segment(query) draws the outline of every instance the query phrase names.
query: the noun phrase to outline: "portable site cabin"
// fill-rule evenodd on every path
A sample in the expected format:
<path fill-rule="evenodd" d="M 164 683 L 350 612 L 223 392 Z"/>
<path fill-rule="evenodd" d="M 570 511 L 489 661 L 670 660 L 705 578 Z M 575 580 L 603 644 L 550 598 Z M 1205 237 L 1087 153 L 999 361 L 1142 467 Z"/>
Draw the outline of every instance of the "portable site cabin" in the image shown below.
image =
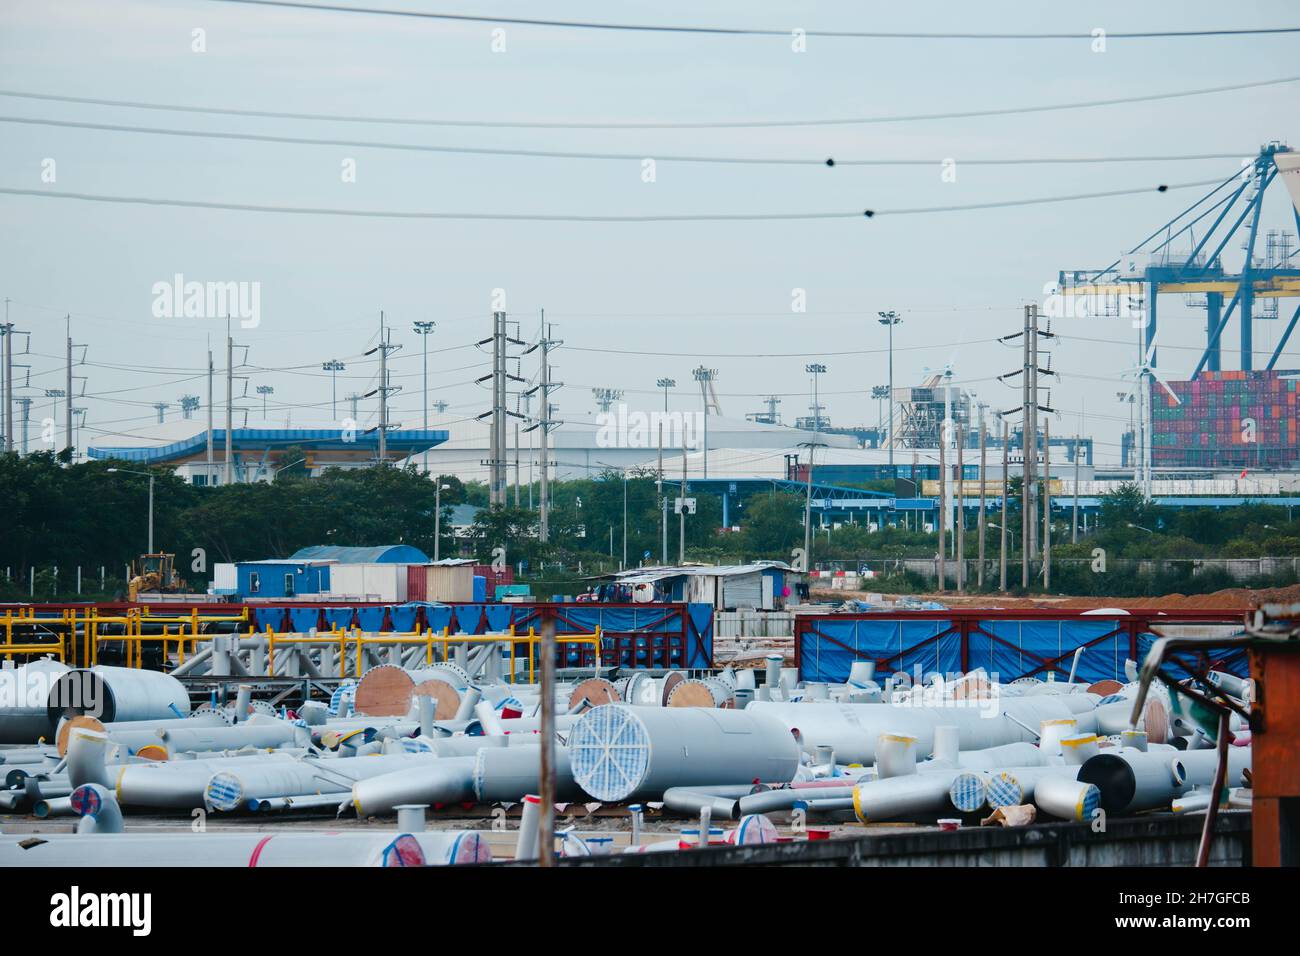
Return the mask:
<path fill-rule="evenodd" d="M 633 600 L 639 603 L 643 592 L 651 587 L 663 600 L 707 604 L 718 610 L 735 610 L 744 609 L 777 610 L 784 608 L 788 597 L 793 593 L 793 579 L 797 574 L 782 562 L 756 562 L 746 565 L 662 567 L 636 569 L 613 576 L 614 584 L 629 586 L 633 593 Z"/>
<path fill-rule="evenodd" d="M 269 559 L 258 561 L 240 562 L 235 565 L 235 590 L 241 599 L 255 601 L 259 599 L 290 599 L 329 593 L 331 586 L 331 561 L 298 561 L 290 559 Z"/>
<path fill-rule="evenodd" d="M 328 600 L 347 599 L 371 602 L 404 602 L 408 600 L 408 566 L 414 564 L 428 564 L 429 558 L 419 549 L 408 545 L 391 545 L 367 547 L 354 547 L 323 545 L 302 548 L 292 556 L 292 560 L 308 560 L 327 561 L 331 563 L 328 592 Z"/>

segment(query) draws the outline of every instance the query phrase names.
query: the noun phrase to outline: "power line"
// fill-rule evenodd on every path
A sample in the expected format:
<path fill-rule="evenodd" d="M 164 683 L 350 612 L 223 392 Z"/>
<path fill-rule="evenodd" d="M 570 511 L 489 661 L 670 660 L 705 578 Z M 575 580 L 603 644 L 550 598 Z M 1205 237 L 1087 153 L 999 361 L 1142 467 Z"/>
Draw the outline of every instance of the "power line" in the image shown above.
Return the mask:
<path fill-rule="evenodd" d="M 947 157 L 917 158 L 840 159 L 832 157 L 792 158 L 660 154 L 652 150 L 633 153 L 605 153 L 601 152 L 458 146 L 290 136 L 223 131 L 188 130 L 0 115 L 0 122 L 97 131 L 294 145 L 321 146 L 420 152 L 529 158 L 640 162 L 650 156 L 657 162 L 712 164 L 835 167 L 907 167 L 940 165 Z M 1223 160 L 1240 158 L 1245 152 L 1158 156 L 973 158 L 959 160 L 959 165 L 988 166 L 1103 164 Z"/>
<path fill-rule="evenodd" d="M 663 25 L 597 21 L 491 16 L 302 2 L 298 0 L 215 0 L 218 2 L 322 12 L 388 16 L 446 21 L 502 24 L 556 28 L 630 32 L 740 36 L 791 37 L 791 29 L 768 29 L 713 26 Z M 803 30 L 804 36 L 845 39 L 1002 40 L 1092 40 L 1093 33 L 1011 33 L 843 31 Z M 1232 28 L 1172 31 L 1134 31 L 1106 32 L 1106 38 L 1132 39 L 1179 38 L 1300 33 L 1300 27 L 1265 27 L 1261 28 Z"/>
<path fill-rule="evenodd" d="M 770 221 L 868 219 L 883 215 L 912 215 L 995 209 L 1165 192 L 1215 184 L 1217 179 L 1174 184 L 1047 197 L 1038 197 L 969 204 L 891 209 L 867 209 L 860 211 L 771 213 L 726 213 L 611 215 L 447 212 L 349 209 L 343 208 L 284 206 L 112 195 L 1 187 L 0 194 L 108 203 L 253 212 L 412 220 L 515 221 L 609 223 Z"/>
<path fill-rule="evenodd" d="M 936 113 L 896 114 L 848 117 L 740 120 L 683 122 L 663 121 L 525 121 L 384 117 L 189 106 L 151 102 L 75 96 L 0 89 L 0 96 L 37 100 L 138 109 L 218 115 L 391 125 L 496 128 L 575 129 L 701 129 L 803 127 L 876 124 L 974 118 L 1095 108 L 1175 99 L 1229 92 L 1300 82 L 1300 75 L 1279 78 L 1188 90 L 1123 97 L 1030 106 L 1001 107 Z"/>

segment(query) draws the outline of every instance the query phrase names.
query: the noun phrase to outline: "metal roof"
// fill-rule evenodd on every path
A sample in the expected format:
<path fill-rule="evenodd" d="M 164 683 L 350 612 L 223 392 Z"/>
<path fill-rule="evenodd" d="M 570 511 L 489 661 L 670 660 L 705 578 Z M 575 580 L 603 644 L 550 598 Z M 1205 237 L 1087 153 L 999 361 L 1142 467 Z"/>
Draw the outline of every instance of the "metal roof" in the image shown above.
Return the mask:
<path fill-rule="evenodd" d="M 378 563 L 411 563 L 428 564 L 430 559 L 420 550 L 410 545 L 396 545 L 365 547 L 354 547 L 323 545 L 305 547 L 292 554 L 288 560 L 312 560 L 333 561 L 343 564 Z"/>
<path fill-rule="evenodd" d="M 307 449 L 348 449 L 378 447 L 377 433 L 329 428 L 236 428 L 231 431 L 232 447 L 262 450 L 271 447 L 301 446 Z M 161 463 L 200 454 L 206 450 L 207 434 L 206 429 L 198 428 L 194 434 L 180 440 L 164 443 L 98 447 L 93 445 L 86 450 L 91 459 L 114 459 L 145 463 Z M 387 433 L 386 443 L 390 451 L 419 452 L 447 441 L 448 433 L 444 430 L 415 430 L 394 430 Z M 216 449 L 225 445 L 225 429 L 213 429 L 213 444 Z"/>

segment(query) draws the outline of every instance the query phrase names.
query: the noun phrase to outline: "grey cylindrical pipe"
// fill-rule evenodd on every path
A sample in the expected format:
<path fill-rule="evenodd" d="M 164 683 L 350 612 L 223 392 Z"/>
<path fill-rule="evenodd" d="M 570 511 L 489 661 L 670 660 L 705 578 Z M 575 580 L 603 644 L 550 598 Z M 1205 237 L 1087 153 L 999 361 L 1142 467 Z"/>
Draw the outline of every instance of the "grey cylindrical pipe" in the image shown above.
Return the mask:
<path fill-rule="evenodd" d="M 865 660 L 855 660 L 850 666 L 850 670 L 847 683 L 862 687 L 874 682 L 876 667 L 875 661 Z"/>
<path fill-rule="evenodd" d="M 0 709 L 0 744 L 30 744 L 41 738 L 52 739 L 54 728 L 46 705 L 36 706 L 7 706 Z M 51 686 L 70 669 L 60 661 L 43 658 L 4 672 L 7 680 L 12 680 L 16 692 L 13 696 L 15 703 L 29 701 L 35 696 L 46 701 Z"/>
<path fill-rule="evenodd" d="M 67 770 L 70 782 L 75 787 L 88 784 L 110 785 L 106 762 L 107 750 L 110 744 L 108 735 L 85 727 L 74 727 L 69 730 L 67 756 Z"/>
<path fill-rule="evenodd" d="M 776 687 L 780 684 L 783 659 L 782 655 L 768 655 L 766 658 L 765 671 L 765 686 L 770 690 Z"/>
<path fill-rule="evenodd" d="M 516 735 L 512 734 L 498 737 L 470 736 L 436 737 L 426 741 L 429 748 L 440 757 L 474 756 L 484 748 L 503 749 L 511 745 L 515 740 L 523 740 L 536 744 L 535 735 Z"/>
<path fill-rule="evenodd" d="M 299 718 L 309 727 L 324 726 L 329 720 L 328 708 L 324 703 L 317 701 L 309 701 L 302 704 L 298 709 Z"/>
<path fill-rule="evenodd" d="M 524 746 L 520 747 L 480 749 L 473 759 L 473 792 L 479 802 L 516 802 L 539 782 L 541 746 Z M 583 794 L 574 779 L 567 747 L 555 746 L 553 763 L 557 802 L 569 802 L 582 799 Z"/>
<path fill-rule="evenodd" d="M 692 708 L 640 708 L 610 703 L 587 712 L 575 721 L 569 735 L 569 755 L 578 785 L 595 799 L 610 802 L 639 798 L 655 798 L 670 787 L 754 782 L 787 782 L 799 768 L 799 747 L 782 723 L 754 712 L 752 706 L 743 710 Z M 820 708 L 810 704 L 799 709 L 815 710 Z"/>
<path fill-rule="evenodd" d="M 425 737 L 431 737 L 434 732 L 434 717 L 436 709 L 436 703 L 432 697 L 426 694 L 416 695 L 418 710 L 420 734 Z"/>
<path fill-rule="evenodd" d="M 1186 790 L 1187 773 L 1178 756 L 1172 757 L 1166 753 L 1144 753 L 1123 749 L 1117 753 L 1103 753 L 1090 759 L 1079 768 L 1078 780 L 1096 785 L 1100 792 L 1100 805 L 1109 813 L 1128 813 L 1168 806 L 1171 800 Z"/>
<path fill-rule="evenodd" d="M 537 794 L 528 794 L 523 797 L 521 815 L 514 859 L 518 861 L 533 861 L 538 859 L 539 836 L 540 798 Z"/>
<path fill-rule="evenodd" d="M 0 839 L 0 866 L 28 866 L 87 867 L 114 866 L 275 867 L 310 868 L 325 866 L 406 866 L 456 862 L 482 862 L 491 855 L 476 831 L 429 831 L 413 834 L 394 831 L 368 832 L 279 832 L 268 835 L 264 832 L 209 832 L 203 833 L 157 834 L 75 834 L 62 839 L 49 839 L 25 849 L 10 835 Z"/>
<path fill-rule="evenodd" d="M 473 772 L 476 758 L 470 757 L 432 758 L 419 765 L 358 781 L 352 788 L 353 804 L 359 817 L 390 813 L 398 804 L 423 803 L 431 805 L 453 803 L 473 800 Z"/>
<path fill-rule="evenodd" d="M 916 752 L 917 738 L 905 734 L 893 733 L 882 733 L 877 736 L 875 769 L 879 779 L 910 775 L 917 773 Z"/>
<path fill-rule="evenodd" d="M 1094 734 L 1083 734 L 1061 738 L 1059 744 L 1064 761 L 1067 765 L 1080 766 L 1092 757 L 1097 755 L 1100 751 L 1099 738 Z"/>
<path fill-rule="evenodd" d="M 753 669 L 746 668 L 736 672 L 735 678 L 735 687 L 739 690 L 743 689 L 754 690 L 757 686 L 755 676 Z"/>
<path fill-rule="evenodd" d="M 299 728 L 287 722 L 268 717 L 264 722 L 248 722 L 229 727 L 188 730 L 174 729 L 158 731 L 158 738 L 164 742 L 170 753 L 235 750 L 250 746 L 258 748 L 273 748 L 293 743 L 297 737 Z"/>
<path fill-rule="evenodd" d="M 1249 684 L 1248 680 L 1226 672 L 1211 670 L 1207 674 L 1208 681 L 1217 688 L 1230 695 L 1237 698 L 1245 698 L 1248 693 Z"/>
<path fill-rule="evenodd" d="M 736 813 L 740 816 L 752 814 L 777 812 L 792 809 L 797 802 L 806 801 L 814 794 L 821 798 L 835 798 L 852 797 L 854 785 L 848 785 L 844 787 L 835 787 L 798 789 L 784 788 L 767 790 L 740 796 L 736 803 Z"/>
<path fill-rule="evenodd" d="M 805 685 L 803 698 L 808 701 L 824 701 L 829 699 L 829 690 L 828 685 L 824 682 L 810 682 Z"/>
<path fill-rule="evenodd" d="M 1120 733 L 1122 747 L 1134 749 L 1143 752 L 1148 751 L 1148 737 L 1145 731 L 1135 730 L 1125 730 Z"/>
<path fill-rule="evenodd" d="M 118 776 L 115 785 L 119 801 L 123 806 L 142 806 L 191 810 L 204 807 L 204 792 L 212 775 L 219 770 L 255 766 L 265 761 L 291 763 L 294 758 L 288 753 L 260 753 L 238 757 L 224 757 L 204 760 L 158 763 L 147 762 L 125 766 Z"/>
<path fill-rule="evenodd" d="M 1058 718 L 1041 721 L 1039 725 L 1039 748 L 1045 753 L 1052 756 L 1059 756 L 1061 752 L 1061 740 L 1065 737 L 1077 736 L 1077 720 L 1070 718 Z"/>
<path fill-rule="evenodd" d="M 1102 801 L 1098 787 L 1089 782 L 1073 779 L 1066 775 L 1045 775 L 1036 780 L 1032 797 L 1040 810 L 1058 818 L 1080 822 L 1089 822 Z"/>
<path fill-rule="evenodd" d="M 350 803 L 347 793 L 334 792 L 330 793 L 270 797 L 249 799 L 247 805 L 249 810 L 256 812 L 266 812 L 289 809 L 344 808 Z"/>
<path fill-rule="evenodd" d="M 402 804 L 394 808 L 397 812 L 397 826 L 399 830 L 414 833 L 426 830 L 425 812 L 427 808 L 427 804 Z"/>
<path fill-rule="evenodd" d="M 99 665 L 89 669 L 69 671 L 60 676 L 52 688 L 46 705 L 51 727 L 62 717 L 83 714 L 94 717 L 104 722 L 161 718 L 187 715 L 190 710 L 189 695 L 183 684 L 170 675 L 155 671 Z"/>
<path fill-rule="evenodd" d="M 630 845 L 635 846 L 640 844 L 641 837 L 643 808 L 641 804 L 637 803 L 627 805 L 631 819 L 631 826 Z"/>
<path fill-rule="evenodd" d="M 720 819 L 735 819 L 737 802 L 734 798 L 723 797 L 683 787 L 673 787 L 663 792 L 663 802 L 665 807 L 676 812 L 688 815 L 695 815 L 707 812 L 711 817 L 716 814 Z M 702 821 L 701 828 L 706 830 L 707 824 Z"/>
<path fill-rule="evenodd" d="M 238 687 L 236 700 L 234 706 L 233 715 L 235 723 L 242 723 L 248 719 L 252 696 L 252 686 L 248 684 L 240 684 Z"/>
<path fill-rule="evenodd" d="M 834 767 L 835 763 L 835 755 L 833 747 L 826 745 L 817 745 L 814 761 L 816 765 Z"/>
<path fill-rule="evenodd" d="M 47 798 L 36 802 L 32 808 L 32 813 L 38 818 L 43 819 L 51 817 L 72 815 L 74 811 L 72 804 L 71 796 Z"/>
<path fill-rule="evenodd" d="M 78 834 L 95 833 L 105 833 L 118 834 L 123 832 L 123 821 L 120 808 L 112 790 L 99 784 L 92 783 L 80 786 L 73 793 L 70 798 L 73 811 L 81 818 L 77 827 Z"/>
<path fill-rule="evenodd" d="M 470 686 L 463 691 L 454 720 L 467 721 L 475 714 L 476 706 L 482 698 L 482 694 L 478 687 Z"/>
<path fill-rule="evenodd" d="M 853 792 L 854 810 L 860 822 L 880 822 L 944 811 L 950 804 L 950 788 L 959 771 L 910 775 L 858 783 Z M 826 799 L 830 796 L 817 794 L 818 799 Z"/>
<path fill-rule="evenodd" d="M 950 725 L 934 727 L 933 759 L 938 762 L 947 762 L 956 765 L 960 757 L 960 728 Z"/>
<path fill-rule="evenodd" d="M 775 718 L 792 731 L 797 731 L 804 750 L 810 753 L 817 743 L 833 745 L 840 762 L 874 764 L 876 739 L 880 733 L 901 733 L 916 737 L 919 751 L 932 752 L 935 727 L 949 725 L 958 727 L 961 751 L 972 751 L 1020 741 L 1034 741 L 1037 736 L 1024 728 L 1036 728 L 1043 719 L 1076 717 L 1081 732 L 1092 731 L 1090 712 L 1096 704 L 1094 695 L 1065 695 L 1019 698 L 922 707 L 890 704 L 800 704 L 754 701 L 743 713 Z"/>
<path fill-rule="evenodd" d="M 474 707 L 474 713 L 482 726 L 485 736 L 499 736 L 504 735 L 505 731 L 492 704 L 487 701 L 480 700 Z"/>

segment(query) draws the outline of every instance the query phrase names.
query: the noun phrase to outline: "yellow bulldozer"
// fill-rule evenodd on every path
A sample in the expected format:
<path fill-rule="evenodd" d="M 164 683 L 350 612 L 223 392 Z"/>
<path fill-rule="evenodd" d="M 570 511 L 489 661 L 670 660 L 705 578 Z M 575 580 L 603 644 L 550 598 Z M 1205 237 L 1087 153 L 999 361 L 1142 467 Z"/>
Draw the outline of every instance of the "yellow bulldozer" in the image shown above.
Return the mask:
<path fill-rule="evenodd" d="M 138 560 L 132 563 L 132 573 L 128 588 L 128 597 L 130 601 L 135 602 L 141 592 L 156 593 L 174 593 L 181 590 L 182 583 L 174 565 L 175 555 L 170 553 L 152 553 L 141 555 Z"/>

